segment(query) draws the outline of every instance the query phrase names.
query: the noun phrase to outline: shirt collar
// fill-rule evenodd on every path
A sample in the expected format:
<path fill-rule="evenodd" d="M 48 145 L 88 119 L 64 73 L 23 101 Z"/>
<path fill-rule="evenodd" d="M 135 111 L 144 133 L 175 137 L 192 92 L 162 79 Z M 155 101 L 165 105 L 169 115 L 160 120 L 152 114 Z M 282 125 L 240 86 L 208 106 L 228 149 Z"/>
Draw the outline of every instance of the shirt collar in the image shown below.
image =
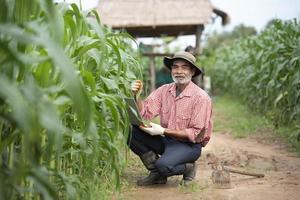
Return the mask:
<path fill-rule="evenodd" d="M 188 97 L 193 95 L 193 88 L 195 84 L 191 81 L 190 82 L 187 86 L 178 97 L 178 98 L 182 98 L 182 97 L 186 96 Z M 172 83 L 171 86 L 168 91 L 172 94 L 172 96 L 176 97 L 176 87 L 175 83 Z"/>

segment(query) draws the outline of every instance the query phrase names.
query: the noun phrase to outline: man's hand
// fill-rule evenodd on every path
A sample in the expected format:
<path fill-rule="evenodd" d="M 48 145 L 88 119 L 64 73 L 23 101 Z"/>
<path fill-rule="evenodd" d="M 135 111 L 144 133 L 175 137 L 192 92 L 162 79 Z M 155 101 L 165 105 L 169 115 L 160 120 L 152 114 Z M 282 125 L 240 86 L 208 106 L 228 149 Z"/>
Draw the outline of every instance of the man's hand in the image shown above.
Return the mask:
<path fill-rule="evenodd" d="M 142 92 L 143 88 L 143 84 L 141 80 L 136 80 L 132 82 L 131 85 L 131 90 L 135 97 L 138 98 Z"/>
<path fill-rule="evenodd" d="M 144 131 L 145 132 L 146 132 L 151 135 L 162 135 L 164 134 L 165 128 L 164 128 L 157 124 L 150 122 L 150 127 L 140 126 L 140 129 Z"/>

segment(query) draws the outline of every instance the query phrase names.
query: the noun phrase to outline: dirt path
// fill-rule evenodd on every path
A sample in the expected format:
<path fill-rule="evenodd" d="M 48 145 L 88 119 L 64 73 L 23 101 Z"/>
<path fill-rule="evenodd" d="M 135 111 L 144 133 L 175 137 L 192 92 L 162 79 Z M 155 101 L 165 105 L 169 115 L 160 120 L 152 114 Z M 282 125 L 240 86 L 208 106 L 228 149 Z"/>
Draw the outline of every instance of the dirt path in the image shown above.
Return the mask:
<path fill-rule="evenodd" d="M 296 200 L 300 199 L 300 157 L 286 151 L 284 147 L 277 142 L 273 143 L 268 142 L 257 136 L 253 136 L 249 138 L 239 139 L 234 139 L 227 134 L 215 133 L 210 142 L 203 150 L 201 158 L 197 161 L 198 167 L 196 181 L 194 184 L 186 188 L 178 186 L 181 179 L 180 176 L 168 178 L 168 184 L 148 187 L 139 187 L 135 186 L 135 180 L 140 177 L 146 174 L 140 169 L 130 169 L 127 173 L 126 178 L 129 182 L 128 188 L 121 199 L 152 200 L 158 200 L 162 199 L 167 200 Z M 211 178 L 212 171 L 207 158 L 207 154 L 216 156 L 220 160 L 224 162 L 229 166 L 250 171 L 258 172 L 266 174 L 264 178 L 254 178 L 249 176 L 234 174 L 231 173 L 231 189 L 216 189 L 212 183 Z"/>

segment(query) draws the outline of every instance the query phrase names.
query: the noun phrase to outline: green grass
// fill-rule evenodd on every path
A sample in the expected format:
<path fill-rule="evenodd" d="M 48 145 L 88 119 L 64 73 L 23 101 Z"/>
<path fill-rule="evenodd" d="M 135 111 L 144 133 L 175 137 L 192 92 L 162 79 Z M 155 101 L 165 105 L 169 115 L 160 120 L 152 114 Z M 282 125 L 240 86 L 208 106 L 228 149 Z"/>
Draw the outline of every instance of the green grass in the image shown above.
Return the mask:
<path fill-rule="evenodd" d="M 236 99 L 230 96 L 221 96 L 215 97 L 214 102 L 214 112 L 215 116 L 214 121 L 214 131 L 223 132 L 229 132 L 235 137 L 241 138 L 249 135 L 262 129 L 270 128 L 270 123 L 263 117 L 254 113 L 247 107 L 242 103 Z"/>
<path fill-rule="evenodd" d="M 209 182 L 208 184 L 207 180 L 197 180 L 199 181 L 194 181 L 188 185 L 180 184 L 179 185 L 179 190 L 184 193 L 195 193 L 201 191 L 203 192 L 209 188 Z"/>
<path fill-rule="evenodd" d="M 290 149 L 294 151 L 300 152 L 300 144 L 299 137 L 300 133 L 296 132 L 300 129 L 296 125 L 292 126 L 285 126 L 275 127 L 272 122 L 265 117 L 252 111 L 247 105 L 237 98 L 227 95 L 220 96 L 214 97 L 214 132 L 229 133 L 235 137 L 240 138 L 248 136 L 252 134 L 262 134 L 266 137 L 270 137 L 282 138 Z"/>
<path fill-rule="evenodd" d="M 299 127 L 297 127 L 296 125 L 292 127 L 281 126 L 283 127 L 278 127 L 275 131 L 276 134 L 283 138 L 284 138 L 287 143 L 291 148 L 294 152 L 295 151 L 300 154 L 300 136 Z"/>

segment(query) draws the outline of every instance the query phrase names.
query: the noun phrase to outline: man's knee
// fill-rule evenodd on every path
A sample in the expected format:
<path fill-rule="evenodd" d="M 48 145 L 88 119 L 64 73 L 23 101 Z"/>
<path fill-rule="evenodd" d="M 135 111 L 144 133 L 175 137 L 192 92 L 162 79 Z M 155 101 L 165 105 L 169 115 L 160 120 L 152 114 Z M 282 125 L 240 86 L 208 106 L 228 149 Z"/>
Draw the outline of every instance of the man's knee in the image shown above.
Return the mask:
<path fill-rule="evenodd" d="M 167 176 L 165 177 L 170 176 L 168 175 L 172 172 L 172 168 L 168 163 L 161 159 L 158 159 L 155 164 L 156 168 L 162 176 Z"/>

